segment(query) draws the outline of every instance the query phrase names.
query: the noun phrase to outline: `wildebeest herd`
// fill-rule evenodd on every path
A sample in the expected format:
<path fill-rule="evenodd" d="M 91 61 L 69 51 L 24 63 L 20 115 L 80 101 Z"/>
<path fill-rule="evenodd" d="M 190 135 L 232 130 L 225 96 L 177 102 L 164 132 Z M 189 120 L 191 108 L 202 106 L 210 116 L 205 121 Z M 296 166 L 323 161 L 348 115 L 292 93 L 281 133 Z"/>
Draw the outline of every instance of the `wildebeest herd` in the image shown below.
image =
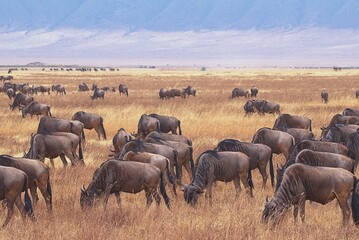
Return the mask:
<path fill-rule="evenodd" d="M 359 203 L 357 185 L 357 180 L 354 174 L 359 158 L 359 138 L 358 127 L 359 110 L 345 109 L 342 114 L 335 115 L 326 128 L 323 129 L 320 141 L 314 139 L 311 120 L 305 117 L 286 114 L 279 115 L 272 128 L 261 128 L 254 134 L 251 142 L 245 142 L 235 139 L 224 139 L 211 149 L 203 152 L 194 161 L 192 140 L 182 135 L 181 121 L 175 117 L 156 114 L 144 114 L 139 117 L 137 133 L 131 134 L 121 127 L 113 137 L 113 146 L 109 154 L 112 158 L 102 163 L 95 172 L 87 188 L 81 188 L 80 206 L 85 209 L 94 205 L 97 198 L 103 197 L 105 207 L 110 195 L 114 193 L 119 204 L 121 203 L 120 192 L 135 193 L 145 191 L 148 208 L 154 199 L 159 205 L 162 197 L 167 207 L 171 209 L 171 202 L 166 190 L 169 186 L 173 198 L 177 196 L 177 190 L 183 190 L 184 201 L 195 207 L 201 194 L 206 189 L 206 195 L 212 205 L 212 190 L 216 181 L 234 182 L 237 197 L 241 190 L 241 182 L 249 198 L 255 196 L 251 170 L 258 168 L 263 180 L 262 188 L 266 187 L 267 177 L 267 165 L 269 165 L 271 185 L 276 186 L 274 196 L 265 206 L 262 217 L 263 222 L 279 223 L 285 211 L 294 205 L 294 215 L 296 220 L 299 208 L 301 217 L 304 222 L 305 201 L 309 200 L 324 204 L 336 198 L 343 212 L 343 224 L 348 225 L 351 210 L 348 201 L 352 204 L 351 208 L 355 224 L 359 219 Z M 37 131 L 31 138 L 29 149 L 21 159 L 5 155 L 0 155 L 0 165 L 20 169 L 11 176 L 11 193 L 6 193 L 0 198 L 5 199 L 10 212 L 3 226 L 9 222 L 14 204 L 19 208 L 22 214 L 35 218 L 31 203 L 37 204 L 36 187 L 44 197 L 49 212 L 52 208 L 52 193 L 50 181 L 49 168 L 41 162 L 48 157 L 53 164 L 53 159 L 60 157 L 65 167 L 67 163 L 67 157 L 73 165 L 85 163 L 83 149 L 85 141 L 84 129 L 95 129 L 99 139 L 106 139 L 104 119 L 99 115 L 82 111 L 76 112 L 71 119 L 62 119 L 51 117 L 50 108 L 39 104 L 39 109 L 48 109 L 40 114 L 45 116 L 40 119 Z M 246 113 L 257 112 L 261 114 L 269 113 L 280 114 L 279 104 L 269 102 L 265 100 L 249 99 L 244 108 Z M 22 93 L 17 93 L 11 108 L 21 107 L 23 115 L 32 114 L 26 108 L 37 103 L 32 97 Z M 285 165 L 277 168 L 276 181 L 272 154 L 283 154 L 287 161 Z M 196 90 L 189 86 L 176 96 L 196 96 Z M 185 184 L 182 179 L 182 165 L 188 173 L 191 182 Z M 258 88 L 251 88 L 257 91 L 245 92 L 246 97 L 257 97 Z M 94 96 L 96 91 L 105 92 L 111 88 L 93 86 Z M 127 86 L 119 85 L 119 92 L 128 96 Z M 81 84 L 78 91 L 90 91 L 86 84 Z M 20 199 L 21 192 L 25 192 L 25 205 Z M 55 85 L 51 88 L 61 94 L 61 88 Z M 39 92 L 50 93 L 45 89 Z M 6 172 L 10 171 L 4 167 Z"/>

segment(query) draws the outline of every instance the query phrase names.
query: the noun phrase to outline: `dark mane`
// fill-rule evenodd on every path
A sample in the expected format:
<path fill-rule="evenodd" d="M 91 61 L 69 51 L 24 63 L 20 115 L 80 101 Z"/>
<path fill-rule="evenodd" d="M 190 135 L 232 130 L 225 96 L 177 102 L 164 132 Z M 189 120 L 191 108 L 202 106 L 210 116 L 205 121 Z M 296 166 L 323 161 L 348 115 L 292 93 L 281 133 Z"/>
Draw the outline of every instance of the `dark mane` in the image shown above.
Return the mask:
<path fill-rule="evenodd" d="M 7 155 L 0 155 L 0 165 L 3 166 L 13 167 L 17 168 L 19 166 L 15 163 L 17 162 L 14 162 L 12 158 L 14 157 Z"/>
<path fill-rule="evenodd" d="M 217 159 L 220 159 L 220 156 L 219 156 L 217 151 L 213 150 L 208 150 L 204 152 L 198 157 L 198 159 L 205 154 L 211 155 L 213 157 Z"/>

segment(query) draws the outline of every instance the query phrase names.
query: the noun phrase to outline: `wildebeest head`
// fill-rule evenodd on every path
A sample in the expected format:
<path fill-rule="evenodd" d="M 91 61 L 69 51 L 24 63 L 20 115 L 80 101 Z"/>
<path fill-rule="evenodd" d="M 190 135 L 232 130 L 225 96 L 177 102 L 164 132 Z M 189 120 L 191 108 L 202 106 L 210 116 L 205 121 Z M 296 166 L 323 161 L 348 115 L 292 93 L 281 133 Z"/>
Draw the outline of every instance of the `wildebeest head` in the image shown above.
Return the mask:
<path fill-rule="evenodd" d="M 273 201 L 273 198 L 270 202 L 268 199 L 268 196 L 266 199 L 265 207 L 262 213 L 262 223 L 263 223 L 267 224 L 269 220 L 274 218 L 274 215 L 276 211 L 276 207 Z"/>
<path fill-rule="evenodd" d="M 33 155 L 33 144 L 34 138 L 36 135 L 35 133 L 35 136 L 32 132 L 31 134 L 30 143 L 30 147 L 27 153 L 24 151 L 23 159 L 24 158 L 35 159 Z"/>
<path fill-rule="evenodd" d="M 82 210 L 88 209 L 92 207 L 94 203 L 94 196 L 91 196 L 85 188 L 84 185 L 81 189 L 80 200 L 80 205 Z"/>
<path fill-rule="evenodd" d="M 183 190 L 184 192 L 184 197 L 185 201 L 189 204 L 191 204 L 191 206 L 195 206 L 198 200 L 199 194 L 203 193 L 203 192 L 200 187 L 197 186 L 193 184 L 189 184 L 191 185 L 185 185 Z"/>

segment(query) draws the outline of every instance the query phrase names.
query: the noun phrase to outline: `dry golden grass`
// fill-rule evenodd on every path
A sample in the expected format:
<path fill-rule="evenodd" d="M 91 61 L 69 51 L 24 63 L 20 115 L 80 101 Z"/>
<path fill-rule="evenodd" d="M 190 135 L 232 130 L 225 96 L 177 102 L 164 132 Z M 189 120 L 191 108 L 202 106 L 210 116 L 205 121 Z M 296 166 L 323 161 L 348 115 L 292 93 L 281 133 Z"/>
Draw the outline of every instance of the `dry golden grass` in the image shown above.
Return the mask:
<path fill-rule="evenodd" d="M 256 115 L 245 117 L 243 110 L 244 99 L 232 100 L 228 98 L 234 87 L 250 88 L 253 84 L 260 88 L 259 98 L 280 103 L 282 112 L 310 117 L 313 121 L 313 128 L 316 136 L 320 136 L 320 127 L 327 124 L 333 114 L 339 113 L 346 107 L 359 108 L 354 94 L 359 72 L 352 70 L 337 72 L 329 70 L 240 70 L 184 71 L 127 69 L 114 72 L 83 73 L 79 72 L 42 72 L 38 70 L 14 72 L 16 83 L 27 82 L 31 85 L 49 85 L 60 83 L 66 86 L 68 96 L 57 96 L 53 93 L 49 96 L 35 96 L 36 100 L 50 105 L 54 117 L 69 118 L 77 111 L 82 110 L 97 113 L 103 116 L 108 137 L 108 141 L 98 141 L 95 131 L 86 131 L 88 141 L 84 154 L 86 166 L 62 169 L 60 160 L 56 160 L 56 169 L 51 169 L 53 192 L 53 216 L 47 215 L 44 202 L 41 198 L 35 212 L 38 222 L 22 221 L 17 211 L 9 225 L 2 233 L 0 238 L 7 239 L 25 238 L 30 239 L 222 239 L 358 239 L 359 231 L 352 223 L 347 231 L 341 229 L 342 214 L 337 204 L 333 202 L 324 206 L 317 204 L 307 204 L 306 213 L 306 223 L 294 225 L 291 212 L 281 225 L 273 229 L 259 223 L 266 195 L 272 196 L 273 191 L 267 182 L 267 191 L 261 190 L 261 177 L 256 169 L 253 174 L 255 187 L 253 199 L 247 199 L 243 193 L 236 200 L 233 184 L 219 183 L 213 191 L 213 207 L 208 206 L 202 196 L 197 207 L 193 208 L 185 204 L 181 193 L 173 202 L 172 212 L 168 211 L 163 203 L 157 210 L 154 203 L 146 212 L 144 192 L 136 195 L 122 194 L 122 209 L 118 208 L 114 198 L 110 199 L 108 210 L 104 212 L 101 203 L 88 212 L 82 212 L 79 203 L 80 188 L 83 184 L 87 186 L 96 167 L 107 158 L 114 133 L 122 127 L 131 132 L 137 131 L 137 122 L 142 113 L 155 113 L 175 116 L 181 119 L 183 134 L 193 139 L 195 157 L 205 150 L 213 148 L 218 141 L 227 138 L 235 138 L 248 142 L 258 129 L 265 126 L 272 127 L 276 116 L 270 115 L 263 117 Z M 4 94 L 1 103 L 0 153 L 21 156 L 23 151 L 28 151 L 30 134 L 37 129 L 38 119 L 23 119 L 18 111 L 10 111 L 8 106 L 10 102 Z M 121 97 L 116 93 L 107 93 L 104 101 L 100 100 L 90 101 L 89 92 L 77 92 L 78 84 L 84 82 L 90 85 L 95 82 L 100 86 L 118 86 L 119 82 L 129 85 L 129 98 Z M 157 93 L 161 87 L 179 88 L 191 85 L 197 88 L 198 96 L 182 99 L 160 100 Z M 321 104 L 320 91 L 325 88 L 329 93 L 329 104 Z M 283 162 L 283 156 L 275 156 L 275 163 Z M 6 210 L 1 210 L 0 221 L 4 220 Z M 5 71 L 0 71 L 0 75 L 6 75 Z M 188 175 L 183 180 L 188 183 Z"/>

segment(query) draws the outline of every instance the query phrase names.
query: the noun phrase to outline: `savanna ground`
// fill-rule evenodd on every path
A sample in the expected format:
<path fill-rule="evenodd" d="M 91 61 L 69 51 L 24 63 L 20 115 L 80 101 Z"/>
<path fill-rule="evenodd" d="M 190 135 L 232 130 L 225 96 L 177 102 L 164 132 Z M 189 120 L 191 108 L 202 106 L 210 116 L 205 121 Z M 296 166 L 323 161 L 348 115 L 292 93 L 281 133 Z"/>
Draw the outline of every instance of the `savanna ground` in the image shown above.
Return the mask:
<path fill-rule="evenodd" d="M 162 203 L 158 209 L 154 204 L 146 211 L 144 192 L 136 195 L 122 193 L 122 209 L 118 207 L 112 196 L 105 213 L 101 204 L 84 213 L 79 207 L 80 186 L 89 184 L 95 168 L 108 158 L 113 136 L 121 126 L 132 133 L 137 131 L 137 123 L 142 113 L 156 113 L 175 116 L 181 120 L 183 133 L 193 140 L 195 158 L 204 150 L 212 149 L 218 141 L 227 138 L 235 138 L 244 141 L 251 141 L 253 135 L 260 127 L 272 127 L 276 116 L 270 115 L 262 116 L 256 115 L 244 116 L 243 106 L 245 99 L 228 99 L 234 86 L 248 89 L 255 84 L 260 90 L 257 97 L 280 103 L 282 112 L 309 117 L 313 122 L 313 130 L 317 138 L 320 136 L 320 128 L 328 123 L 332 115 L 339 113 L 346 107 L 358 108 L 359 103 L 355 96 L 359 72 L 354 70 L 346 70 L 339 72 L 328 70 L 216 70 L 211 71 L 122 69 L 115 72 L 41 72 L 38 68 L 30 71 L 17 71 L 13 73 L 16 83 L 26 83 L 38 85 L 64 84 L 68 92 L 66 96 L 47 95 L 34 97 L 38 101 L 50 105 L 53 116 L 70 119 L 74 113 L 80 110 L 97 113 L 103 116 L 108 139 L 99 141 L 95 132 L 86 130 L 87 145 L 84 154 L 86 166 L 62 168 L 60 159 L 56 159 L 56 169 L 51 169 L 51 179 L 53 191 L 53 215 L 48 215 L 42 196 L 35 212 L 38 222 L 22 221 L 17 210 L 15 216 L 6 229 L 2 230 L 0 238 L 7 239 L 182 239 L 359 239 L 359 230 L 351 223 L 347 231 L 341 230 L 342 212 L 335 201 L 324 206 L 315 203 L 306 205 L 306 222 L 294 225 L 290 211 L 281 225 L 272 229 L 260 223 L 260 219 L 266 196 L 272 197 L 273 191 L 268 180 L 266 191 L 261 189 L 262 181 L 257 169 L 253 173 L 255 187 L 254 198 L 248 199 L 243 192 L 236 200 L 233 183 L 219 183 L 213 190 L 213 207 L 208 206 L 202 195 L 197 207 L 193 208 L 184 203 L 182 192 L 173 200 L 171 213 Z M 0 95 L 1 103 L 0 153 L 21 156 L 29 147 L 30 134 L 36 131 L 38 122 L 37 117 L 22 119 L 20 112 L 8 110 L 10 101 L 6 95 Z M 84 81 L 90 86 L 94 81 L 100 86 L 117 86 L 120 82 L 129 86 L 129 97 L 120 97 L 118 93 L 106 93 L 105 100 L 92 100 L 88 97 L 92 92 L 77 92 L 78 85 Z M 159 100 L 158 94 L 159 88 L 179 88 L 193 85 L 197 90 L 198 96 L 184 99 Z M 320 91 L 325 88 L 329 93 L 329 103 L 326 105 L 321 102 Z M 285 162 L 283 156 L 274 156 L 275 163 Z M 0 222 L 5 219 L 5 210 L 1 209 Z M 185 172 L 184 182 L 190 182 Z M 4 68 L 0 75 L 7 75 Z"/>

